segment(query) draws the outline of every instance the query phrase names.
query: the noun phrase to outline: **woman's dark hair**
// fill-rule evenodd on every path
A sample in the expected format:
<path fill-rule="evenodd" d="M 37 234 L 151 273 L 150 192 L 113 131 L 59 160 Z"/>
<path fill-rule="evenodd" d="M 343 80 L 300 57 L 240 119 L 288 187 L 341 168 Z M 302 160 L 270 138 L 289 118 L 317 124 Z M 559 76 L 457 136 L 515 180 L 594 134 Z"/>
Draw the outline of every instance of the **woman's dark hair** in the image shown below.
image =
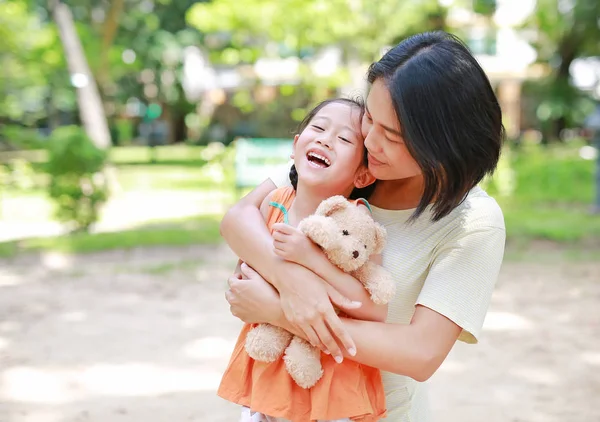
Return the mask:
<path fill-rule="evenodd" d="M 488 174 L 492 174 L 497 166 L 504 136 L 500 106 L 488 79 L 480 66 L 467 47 L 455 36 L 442 32 L 430 32 L 416 35 L 406 39 L 386 53 L 379 61 L 372 64 L 368 72 L 369 84 L 381 79 L 388 88 L 396 114 L 399 119 L 402 137 L 410 153 L 421 168 L 424 178 L 424 193 L 412 218 L 418 218 L 432 202 L 433 221 L 437 221 L 447 215 L 464 200 L 469 190 L 475 186 Z"/>
<path fill-rule="evenodd" d="M 360 111 L 360 119 L 361 121 L 365 110 L 364 102 L 358 98 L 353 99 L 345 98 L 334 98 L 332 99 L 324 100 L 313 108 L 300 123 L 297 128 L 296 133 L 300 134 L 309 125 L 312 120 L 318 113 L 322 109 L 326 106 L 333 103 L 342 103 L 353 107 L 357 107 Z M 349 197 L 349 199 L 356 199 L 361 198 L 368 199 L 373 192 L 376 184 L 376 182 L 364 188 L 354 188 Z M 295 165 L 292 165 L 289 175 L 290 181 L 295 191 L 297 188 L 298 176 Z M 366 149 L 365 148 L 363 163 L 366 167 L 368 165 L 368 161 Z"/>

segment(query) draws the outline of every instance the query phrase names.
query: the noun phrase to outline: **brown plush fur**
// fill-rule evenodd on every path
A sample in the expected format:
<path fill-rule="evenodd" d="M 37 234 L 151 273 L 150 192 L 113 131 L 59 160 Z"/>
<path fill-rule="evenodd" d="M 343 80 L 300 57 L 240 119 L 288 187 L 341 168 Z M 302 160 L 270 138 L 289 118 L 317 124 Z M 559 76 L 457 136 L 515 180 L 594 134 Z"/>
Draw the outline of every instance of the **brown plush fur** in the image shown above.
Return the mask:
<path fill-rule="evenodd" d="M 314 214 L 301 221 L 298 228 L 323 249 L 330 261 L 341 269 L 351 274 L 364 285 L 374 303 L 381 304 L 389 303 L 395 292 L 395 285 L 390 273 L 380 266 L 369 261 L 370 255 L 379 254 L 384 249 L 386 235 L 385 229 L 373 220 L 367 210 L 350 202 L 342 196 L 334 196 L 322 202 Z M 296 383 L 303 388 L 309 388 L 315 385 L 322 376 L 322 369 L 319 350 L 315 348 L 305 341 L 280 328 L 265 324 L 260 324 L 249 332 L 246 341 L 246 350 L 253 359 L 265 362 L 273 362 L 285 354 L 284 359 L 287 370 Z"/>

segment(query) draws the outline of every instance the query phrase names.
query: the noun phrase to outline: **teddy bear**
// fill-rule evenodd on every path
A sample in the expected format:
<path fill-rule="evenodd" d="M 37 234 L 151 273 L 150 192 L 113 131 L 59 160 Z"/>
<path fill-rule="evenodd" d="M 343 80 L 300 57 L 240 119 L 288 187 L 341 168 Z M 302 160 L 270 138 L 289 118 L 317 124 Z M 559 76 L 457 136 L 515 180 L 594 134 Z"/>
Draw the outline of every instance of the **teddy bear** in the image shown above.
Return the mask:
<path fill-rule="evenodd" d="M 320 246 L 330 261 L 344 271 L 352 275 L 364 285 L 374 303 L 379 304 L 387 304 L 395 294 L 395 284 L 390 273 L 381 266 L 369 261 L 369 256 L 381 253 L 385 245 L 386 233 L 384 227 L 374 221 L 366 207 L 358 205 L 341 196 L 334 196 L 321 202 L 315 213 L 301 221 L 298 227 L 307 237 Z M 294 381 L 301 387 L 306 389 L 314 386 L 323 375 L 320 350 L 301 338 L 296 336 L 281 328 L 266 324 L 259 324 L 247 334 L 245 348 L 250 357 L 258 361 L 273 362 L 283 356 L 286 369 Z"/>

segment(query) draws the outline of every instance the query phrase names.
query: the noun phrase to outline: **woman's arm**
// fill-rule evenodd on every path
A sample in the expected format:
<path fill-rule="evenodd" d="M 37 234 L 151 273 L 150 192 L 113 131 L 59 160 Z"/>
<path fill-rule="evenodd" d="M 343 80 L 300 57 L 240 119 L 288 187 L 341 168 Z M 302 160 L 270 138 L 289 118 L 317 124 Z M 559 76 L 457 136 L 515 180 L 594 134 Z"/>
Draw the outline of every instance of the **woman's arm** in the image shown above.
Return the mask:
<path fill-rule="evenodd" d="M 360 302 L 363 304 L 360 308 L 346 310 L 345 313 L 354 318 L 367 321 L 381 322 L 385 322 L 388 312 L 388 306 L 375 304 L 372 300 L 364 285 L 358 280 L 331 263 L 322 252 L 314 257 L 314 262 L 307 267 L 313 271 L 325 280 L 330 285 L 342 294 L 352 300 Z M 371 257 L 370 260 L 375 263 L 381 265 L 381 257 L 377 255 Z"/>
<path fill-rule="evenodd" d="M 411 377 L 420 382 L 426 381 L 434 374 L 443 362 L 455 343 L 461 331 L 460 327 L 444 316 L 428 308 L 418 305 L 410 324 L 407 325 L 355 320 L 356 319 L 343 319 L 346 327 L 357 345 L 358 354 L 349 358 L 360 363 L 386 371 Z M 297 335 L 303 335 L 283 318 L 274 324 L 282 327 Z"/>
<path fill-rule="evenodd" d="M 418 381 L 425 381 L 434 373 L 444 360 L 461 332 L 461 328 L 443 315 L 423 306 L 417 306 L 411 322 L 407 325 L 343 319 L 343 323 L 356 341 L 358 353 L 351 359 L 367 365 L 391 372 L 408 376 Z M 241 265 L 245 280 L 233 277 L 229 279 L 230 289 L 225 293 L 233 314 L 247 323 L 267 322 L 282 327 L 295 334 L 308 340 L 304 333 L 286 319 L 280 307 L 277 294 L 260 275 L 247 266 Z"/>
<path fill-rule="evenodd" d="M 271 236 L 260 211 L 260 206 L 269 193 L 275 189 L 273 182 L 267 180 L 242 199 L 227 212 L 222 221 L 220 228 L 221 234 L 238 257 L 261 273 L 266 280 L 276 288 L 280 295 L 282 309 L 288 320 L 300 329 L 311 343 L 323 347 L 340 361 L 343 355 L 336 338 L 351 354 L 355 353 L 355 345 L 334 309 L 331 302 L 347 311 L 360 306 L 326 285 L 324 281 L 311 271 L 297 264 L 283 260 L 274 253 Z"/>
<path fill-rule="evenodd" d="M 467 342 L 476 342 L 491 298 L 502 260 L 505 237 L 505 228 L 480 226 L 475 230 L 460 233 L 438 248 L 422 290 L 415 304 L 415 311 L 409 324 L 391 324 L 345 319 L 343 323 L 358 345 L 358 353 L 353 360 L 387 371 L 408 376 L 420 381 L 428 379 L 439 367 L 459 337 Z M 232 280 L 229 296 L 248 310 L 259 320 L 280 326 L 300 336 L 304 335 L 278 311 L 276 306 L 266 306 L 272 302 L 277 303 L 277 296 L 255 295 L 265 283 L 256 272 L 247 272 L 248 280 Z M 238 294 L 239 287 L 257 287 L 247 289 L 242 297 Z M 243 311 L 239 318 L 245 318 Z"/>

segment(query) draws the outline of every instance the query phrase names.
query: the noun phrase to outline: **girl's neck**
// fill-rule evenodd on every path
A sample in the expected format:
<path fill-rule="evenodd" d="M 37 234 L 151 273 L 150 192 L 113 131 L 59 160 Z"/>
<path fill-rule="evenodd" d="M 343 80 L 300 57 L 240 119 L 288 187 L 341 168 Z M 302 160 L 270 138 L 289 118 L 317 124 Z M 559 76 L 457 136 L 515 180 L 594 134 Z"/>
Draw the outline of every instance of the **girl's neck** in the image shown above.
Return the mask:
<path fill-rule="evenodd" d="M 382 209 L 395 210 L 403 210 L 412 209 L 417 207 L 422 197 L 424 184 L 422 175 L 420 175 L 414 177 L 398 180 L 382 180 L 378 181 L 374 192 L 369 200 L 371 204 Z"/>
<path fill-rule="evenodd" d="M 303 185 L 300 180 L 298 183 L 295 198 L 288 212 L 289 213 L 288 217 L 291 225 L 295 226 L 303 219 L 315 213 L 316 210 L 322 201 L 332 196 L 331 194 L 319 187 L 307 186 Z"/>

